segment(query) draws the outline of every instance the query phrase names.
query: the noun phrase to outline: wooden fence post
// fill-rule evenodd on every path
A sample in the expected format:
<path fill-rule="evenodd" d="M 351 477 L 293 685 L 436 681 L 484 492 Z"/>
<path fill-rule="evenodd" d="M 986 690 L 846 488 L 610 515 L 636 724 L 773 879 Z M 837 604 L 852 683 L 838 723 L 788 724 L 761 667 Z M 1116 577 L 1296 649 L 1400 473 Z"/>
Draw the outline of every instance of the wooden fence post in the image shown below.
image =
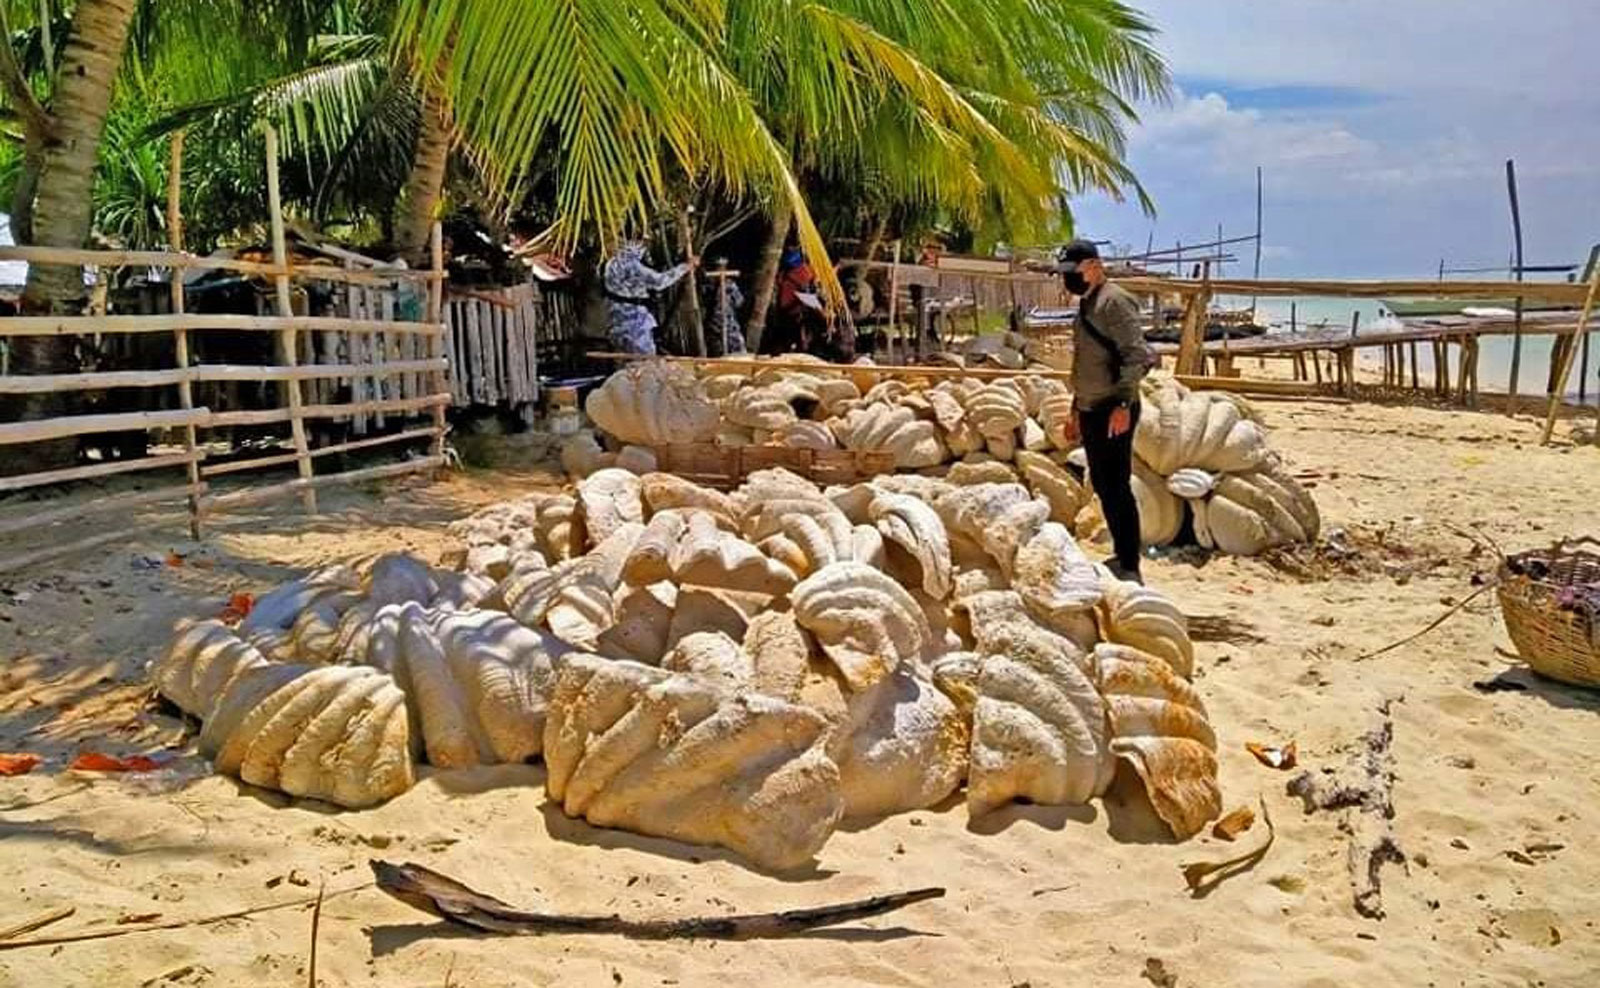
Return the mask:
<path fill-rule="evenodd" d="M 436 221 L 433 225 L 430 234 L 431 269 L 427 294 L 426 321 L 437 327 L 443 323 L 443 296 L 445 273 L 442 238 L 442 224 Z M 446 409 L 445 405 L 433 405 L 432 410 L 434 434 L 431 454 L 443 461 L 447 428 Z M 429 376 L 432 394 L 437 395 L 446 392 L 446 371 L 435 369 Z M 435 360 L 444 357 L 444 340 L 442 335 L 429 335 L 428 340 L 428 355 Z"/>
<path fill-rule="evenodd" d="M 280 316 L 287 319 L 294 317 L 289 265 L 279 186 L 278 139 L 275 128 L 269 126 L 265 129 L 269 209 L 274 261 L 277 308 Z M 286 396 L 298 472 L 302 480 L 310 481 L 314 473 L 302 412 L 301 382 L 296 378 L 282 381 Z M 292 367 L 297 365 L 297 332 L 291 327 L 280 331 L 281 347 L 285 364 Z M 314 487 L 308 484 L 301 492 L 302 504 L 308 513 L 317 513 L 317 501 Z"/>
<path fill-rule="evenodd" d="M 167 197 L 168 242 L 172 251 L 181 253 L 184 242 L 181 209 L 181 180 L 185 132 L 179 129 L 171 137 Z M 202 533 L 199 506 L 200 465 L 197 450 L 197 429 L 192 423 L 184 427 L 186 453 L 189 457 L 186 467 L 190 487 L 197 490 L 187 498 L 191 539 L 200 540 Z M 185 292 L 183 268 L 170 268 L 169 273 L 172 313 L 181 316 L 185 311 Z M 178 370 L 187 371 L 190 363 L 188 330 L 180 328 L 174 331 L 175 361 Z M 179 406 L 186 411 L 194 408 L 192 382 L 185 376 L 178 381 Z"/>
<path fill-rule="evenodd" d="M 1571 370 L 1573 355 L 1579 348 L 1572 346 L 1562 350 L 1554 386 L 1550 393 L 1545 424 L 1542 431 L 1541 444 L 1549 444 L 1553 433 L 1556 414 L 1564 395 Z M 1600 265 L 1596 265 L 1591 275 L 1586 296 L 1574 334 L 1587 334 L 1589 320 L 1595 307 L 1597 291 L 1600 287 Z M 1597 422 L 1597 431 L 1600 431 L 1600 422 Z"/>

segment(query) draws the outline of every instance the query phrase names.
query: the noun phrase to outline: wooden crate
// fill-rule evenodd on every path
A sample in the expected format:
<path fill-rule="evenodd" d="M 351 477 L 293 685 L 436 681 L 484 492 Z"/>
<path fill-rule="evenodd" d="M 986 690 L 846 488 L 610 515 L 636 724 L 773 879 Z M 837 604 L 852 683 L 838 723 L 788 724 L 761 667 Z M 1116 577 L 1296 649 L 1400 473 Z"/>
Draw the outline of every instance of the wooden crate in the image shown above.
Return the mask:
<path fill-rule="evenodd" d="M 772 446 L 724 447 L 709 443 L 675 444 L 655 448 L 658 469 L 701 485 L 724 489 L 736 488 L 750 474 L 764 469 L 782 468 L 822 485 L 848 484 L 895 472 L 894 453 L 886 451 L 819 450 Z"/>

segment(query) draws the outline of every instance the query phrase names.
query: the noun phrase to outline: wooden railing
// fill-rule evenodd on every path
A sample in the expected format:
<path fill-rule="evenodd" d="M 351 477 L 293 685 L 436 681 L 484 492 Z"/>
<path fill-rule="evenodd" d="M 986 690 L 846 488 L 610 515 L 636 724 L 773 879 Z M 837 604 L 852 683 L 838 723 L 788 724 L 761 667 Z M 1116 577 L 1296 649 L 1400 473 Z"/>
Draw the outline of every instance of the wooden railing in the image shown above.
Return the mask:
<path fill-rule="evenodd" d="M 0 423 L 0 454 L 18 444 L 132 430 L 182 430 L 182 452 L 0 477 L 0 493 L 131 473 L 183 467 L 186 483 L 43 508 L 35 501 L 27 511 L 0 516 L 0 537 L 23 532 L 48 533 L 53 526 L 184 498 L 192 537 L 199 538 L 204 517 L 297 493 L 308 511 L 317 510 L 316 491 L 329 485 L 379 479 L 443 467 L 447 408 L 452 402 L 442 318 L 444 270 L 440 227 L 433 227 L 429 270 L 290 263 L 278 194 L 276 135 L 268 130 L 266 145 L 274 263 L 196 256 L 183 252 L 177 181 L 182 162 L 182 138 L 174 139 L 168 214 L 173 251 L 103 251 L 24 246 L 0 248 L 0 259 L 107 269 L 126 265 L 170 270 L 173 313 L 162 315 L 33 316 L 0 319 L 0 337 L 169 333 L 174 337 L 174 366 L 168 368 L 33 375 L 0 375 L 0 395 L 46 394 L 118 388 L 178 388 L 179 409 L 72 415 Z M 425 312 L 421 321 L 396 320 L 384 307 L 367 307 L 348 317 L 310 317 L 293 312 L 292 283 L 297 279 L 343 283 L 364 294 L 367 286 L 414 282 L 426 286 Z M 188 314 L 181 271 L 189 269 L 230 271 L 274 281 L 276 315 Z M 209 465 L 198 432 L 209 427 L 287 423 L 294 451 Z M 203 330 L 274 334 L 275 362 L 262 365 L 190 364 L 191 334 Z M 306 421 L 372 415 L 426 413 L 430 425 L 313 449 L 307 440 Z M 278 383 L 280 407 L 219 411 L 195 404 L 194 384 L 233 381 Z M 427 439 L 428 455 L 381 466 L 317 476 L 313 461 L 332 454 Z M 114 541 L 153 527 L 129 523 L 105 532 L 0 558 L 0 573 Z M 209 478 L 293 464 L 299 477 L 218 494 L 211 491 Z M 316 363 L 318 339 L 342 341 L 349 362 Z M 332 401 L 333 389 L 320 386 L 340 379 L 353 382 L 349 400 Z M 338 346 L 323 346 L 322 356 L 338 355 Z M 304 388 L 313 387 L 315 400 L 306 402 Z"/>

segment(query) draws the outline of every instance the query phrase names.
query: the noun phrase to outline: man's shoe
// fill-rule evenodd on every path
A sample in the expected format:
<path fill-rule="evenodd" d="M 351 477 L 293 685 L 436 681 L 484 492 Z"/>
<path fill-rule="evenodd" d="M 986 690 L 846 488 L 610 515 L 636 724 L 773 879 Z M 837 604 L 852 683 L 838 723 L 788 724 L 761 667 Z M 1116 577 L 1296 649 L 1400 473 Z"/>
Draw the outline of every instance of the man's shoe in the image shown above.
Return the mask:
<path fill-rule="evenodd" d="M 1141 586 L 1145 585 L 1141 573 L 1138 569 L 1127 570 L 1115 557 L 1105 561 L 1104 565 L 1116 579 L 1125 582 L 1130 582 Z"/>

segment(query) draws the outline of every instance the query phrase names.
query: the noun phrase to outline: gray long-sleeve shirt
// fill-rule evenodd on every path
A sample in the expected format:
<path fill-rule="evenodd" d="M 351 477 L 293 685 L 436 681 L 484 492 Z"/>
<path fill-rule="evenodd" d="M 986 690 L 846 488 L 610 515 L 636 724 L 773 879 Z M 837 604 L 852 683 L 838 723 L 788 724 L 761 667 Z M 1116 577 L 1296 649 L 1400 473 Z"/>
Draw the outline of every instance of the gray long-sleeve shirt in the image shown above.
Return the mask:
<path fill-rule="evenodd" d="M 1075 327 L 1073 376 L 1076 406 L 1081 410 L 1090 410 L 1112 402 L 1133 402 L 1139 399 L 1139 384 L 1153 363 L 1139 319 L 1138 303 L 1130 294 L 1106 281 L 1080 300 L 1079 313 Z M 1085 328 L 1085 319 L 1091 321 L 1100 334 L 1117 346 L 1115 355 Z"/>

